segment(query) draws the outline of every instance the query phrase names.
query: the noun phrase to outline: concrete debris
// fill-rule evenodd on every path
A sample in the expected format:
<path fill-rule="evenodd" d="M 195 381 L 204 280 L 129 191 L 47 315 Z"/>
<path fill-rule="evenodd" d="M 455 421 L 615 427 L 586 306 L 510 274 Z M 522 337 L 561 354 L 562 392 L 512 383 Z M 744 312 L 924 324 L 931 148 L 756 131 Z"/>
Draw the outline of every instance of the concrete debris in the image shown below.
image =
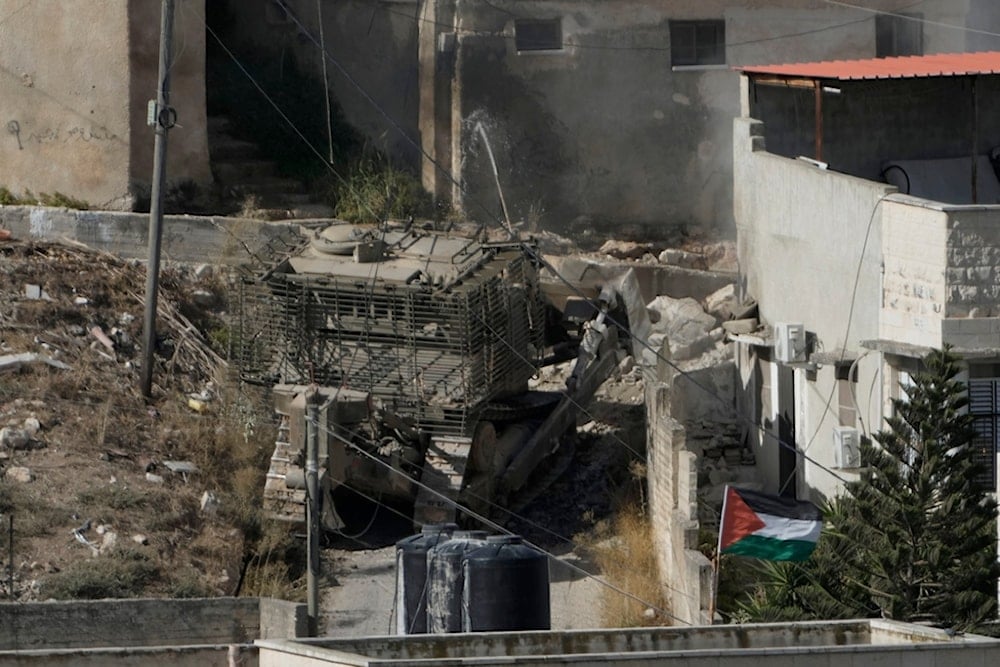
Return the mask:
<path fill-rule="evenodd" d="M 652 252 L 653 248 L 650 244 L 631 241 L 613 240 L 608 240 L 600 247 L 599 252 L 618 259 L 640 259 L 645 255 Z"/>
<path fill-rule="evenodd" d="M 697 270 L 706 270 L 707 264 L 703 256 L 683 250 L 669 248 L 662 251 L 658 257 L 658 261 L 663 264 Z"/>
<path fill-rule="evenodd" d="M 206 490 L 201 497 L 201 510 L 204 514 L 213 515 L 217 512 L 220 506 L 220 502 L 215 493 Z"/>
<path fill-rule="evenodd" d="M 735 284 L 728 284 L 705 298 L 705 311 L 715 316 L 721 320 L 728 320 L 733 318 L 733 314 L 739 304 L 737 296 Z"/>
<path fill-rule="evenodd" d="M 20 483 L 31 483 L 34 479 L 34 475 L 29 468 L 21 466 L 11 466 L 5 471 L 4 478 L 10 481 Z"/>
<path fill-rule="evenodd" d="M 652 332 L 665 334 L 672 359 L 680 360 L 693 358 L 712 347 L 718 338 L 714 338 L 711 332 L 717 327 L 717 319 L 704 311 L 698 301 L 692 298 L 676 299 L 661 294 L 648 304 L 648 308 L 660 312 L 662 319 L 651 327 Z"/>
<path fill-rule="evenodd" d="M 31 437 L 27 430 L 10 427 L 5 427 L 0 430 L 0 446 L 8 449 L 17 450 L 30 449 Z"/>
<path fill-rule="evenodd" d="M 727 321 L 722 323 L 722 327 L 727 333 L 735 335 L 749 334 L 757 330 L 760 322 L 755 318 L 746 318 L 748 319 L 733 320 Z"/>
<path fill-rule="evenodd" d="M 104 533 L 102 541 L 99 549 L 99 553 L 106 553 L 114 549 L 117 544 L 118 534 L 113 531 L 109 530 Z"/>
<path fill-rule="evenodd" d="M 712 271 L 737 274 L 739 269 L 738 262 L 738 256 L 735 243 L 731 241 L 724 241 L 709 246 L 705 249 L 705 253 L 708 270 Z"/>
<path fill-rule="evenodd" d="M 20 369 L 23 365 L 34 363 L 44 363 L 61 370 L 71 370 L 70 366 L 62 362 L 42 354 L 27 352 L 0 356 L 0 373 L 8 371 L 12 371 Z"/>
<path fill-rule="evenodd" d="M 147 472 L 145 475 L 146 480 L 152 483 L 161 484 L 165 481 L 163 476 L 151 472 Z"/>

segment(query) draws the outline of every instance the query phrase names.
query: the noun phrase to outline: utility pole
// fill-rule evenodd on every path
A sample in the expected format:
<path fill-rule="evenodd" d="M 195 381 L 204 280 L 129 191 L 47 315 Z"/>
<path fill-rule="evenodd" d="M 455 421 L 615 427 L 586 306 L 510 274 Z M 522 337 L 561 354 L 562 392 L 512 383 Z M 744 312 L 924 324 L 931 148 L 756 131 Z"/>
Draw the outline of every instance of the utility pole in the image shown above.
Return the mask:
<path fill-rule="evenodd" d="M 320 518 L 318 472 L 318 448 L 320 431 L 319 424 L 319 402 L 322 398 L 314 385 L 308 391 L 306 395 L 307 440 L 306 463 L 307 513 L 307 556 L 308 560 L 307 575 L 307 613 L 310 636 L 316 637 L 318 633 L 319 606 L 318 583 L 320 564 L 319 552 Z"/>
<path fill-rule="evenodd" d="M 156 338 L 156 317 L 158 294 L 158 285 L 163 216 L 162 206 L 166 172 L 167 148 L 167 132 L 176 123 L 176 111 L 169 106 L 169 87 L 172 64 L 173 21 L 175 0 L 162 0 L 161 27 L 159 54 L 158 88 L 155 106 L 150 106 L 147 122 L 155 125 L 154 164 L 153 168 L 148 239 L 148 256 L 143 337 L 142 384 L 141 388 L 143 396 L 148 399 L 151 395 L 154 353 Z"/>

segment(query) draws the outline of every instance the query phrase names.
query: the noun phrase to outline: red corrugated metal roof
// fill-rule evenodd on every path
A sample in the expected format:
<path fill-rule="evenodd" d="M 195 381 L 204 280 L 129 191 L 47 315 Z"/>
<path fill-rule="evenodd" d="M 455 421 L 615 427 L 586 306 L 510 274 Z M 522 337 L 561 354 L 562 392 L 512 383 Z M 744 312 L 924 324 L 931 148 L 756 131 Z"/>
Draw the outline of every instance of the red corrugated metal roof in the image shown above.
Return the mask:
<path fill-rule="evenodd" d="M 841 60 L 801 63 L 735 67 L 739 71 L 751 75 L 766 75 L 815 79 L 849 80 L 906 78 L 973 75 L 978 74 L 1000 74 L 1000 50 L 990 52 L 958 53 L 865 59 L 861 60 Z"/>

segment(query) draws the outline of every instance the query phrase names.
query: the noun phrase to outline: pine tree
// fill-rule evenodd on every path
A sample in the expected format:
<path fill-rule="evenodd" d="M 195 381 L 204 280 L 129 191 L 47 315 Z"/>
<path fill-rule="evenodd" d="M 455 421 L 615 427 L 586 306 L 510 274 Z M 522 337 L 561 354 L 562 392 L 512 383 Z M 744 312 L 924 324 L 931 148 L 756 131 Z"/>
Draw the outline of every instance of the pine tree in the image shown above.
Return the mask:
<path fill-rule="evenodd" d="M 894 400 L 894 415 L 886 420 L 887 428 L 873 436 L 877 444 L 863 441 L 861 451 L 862 473 L 859 480 L 848 485 L 844 512 L 833 526 L 838 538 L 857 548 L 857 560 L 846 564 L 844 575 L 869 590 L 873 601 L 886 617 L 899 620 L 931 622 L 945 626 L 966 628 L 996 616 L 998 564 L 996 554 L 997 503 L 975 481 L 978 468 L 971 443 L 975 435 L 964 384 L 956 379 L 960 369 L 956 357 L 946 350 L 931 352 L 924 360 L 925 370 L 917 374 L 906 398 Z"/>
<path fill-rule="evenodd" d="M 787 572 L 779 581 L 794 582 L 794 590 L 780 589 L 780 605 L 796 600 L 807 619 L 833 613 L 839 617 L 879 615 L 897 620 L 925 622 L 965 630 L 997 617 L 997 580 L 1000 570 L 996 552 L 997 503 L 974 481 L 979 468 L 973 457 L 973 417 L 965 409 L 968 402 L 964 384 L 956 379 L 959 370 L 957 358 L 947 350 L 931 352 L 924 360 L 925 371 L 917 374 L 906 398 L 894 401 L 895 414 L 886 421 L 886 428 L 861 444 L 862 473 L 827 510 L 827 525 L 813 561 L 781 566 L 800 569 L 794 578 Z M 765 597 L 744 611 L 768 607 L 767 586 L 762 587 Z M 837 601 L 833 604 L 816 605 L 816 601 Z"/>

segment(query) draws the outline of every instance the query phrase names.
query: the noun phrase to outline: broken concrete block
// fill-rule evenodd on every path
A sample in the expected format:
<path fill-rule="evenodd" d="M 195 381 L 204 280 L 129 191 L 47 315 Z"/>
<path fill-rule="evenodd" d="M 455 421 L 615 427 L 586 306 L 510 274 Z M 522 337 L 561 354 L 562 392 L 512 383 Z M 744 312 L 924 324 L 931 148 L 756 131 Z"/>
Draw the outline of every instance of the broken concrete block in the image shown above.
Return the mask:
<path fill-rule="evenodd" d="M 38 362 L 45 363 L 53 367 L 64 370 L 68 370 L 72 367 L 62 362 L 54 359 L 45 355 L 30 352 L 26 353 L 13 354 L 0 356 L 0 372 L 17 370 L 26 364 Z"/>
<path fill-rule="evenodd" d="M 599 252 L 618 259 L 640 259 L 646 254 L 651 252 L 652 248 L 649 244 L 631 241 L 613 240 L 608 240 L 600 247 Z"/>
<path fill-rule="evenodd" d="M 676 299 L 661 294 L 648 304 L 648 308 L 661 312 L 661 320 L 650 328 L 655 333 L 664 333 L 669 343 L 672 359 L 678 361 L 696 357 L 712 346 L 715 341 L 710 334 L 717 325 L 717 319 L 704 311 L 698 301 L 692 298 Z"/>
<path fill-rule="evenodd" d="M 0 430 L 0 446 L 9 449 L 17 450 L 30 448 L 31 435 L 25 430 L 11 427 L 5 427 Z"/>
<path fill-rule="evenodd" d="M 748 319 L 732 320 L 723 322 L 722 327 L 727 333 L 735 335 L 748 334 L 756 330 L 759 324 L 757 318 L 746 318 Z"/>
<path fill-rule="evenodd" d="M 730 320 L 739 303 L 737 297 L 735 284 L 728 284 L 705 298 L 705 311 L 717 317 L 722 320 Z"/>
<path fill-rule="evenodd" d="M 704 257 L 697 254 L 678 249 L 671 249 L 667 248 L 658 255 L 658 261 L 663 264 L 685 268 L 700 270 L 706 269 L 707 267 Z"/>
<path fill-rule="evenodd" d="M 32 438 L 37 435 L 41 428 L 41 425 L 38 419 L 33 417 L 30 417 L 25 419 L 23 428 L 30 438 Z"/>
<path fill-rule="evenodd" d="M 100 553 L 106 553 L 116 547 L 118 536 L 116 532 L 109 530 L 104 533 L 102 541 L 99 549 Z"/>
<path fill-rule="evenodd" d="M 29 468 L 21 466 L 12 466 L 7 469 L 4 476 L 9 481 L 20 483 L 31 483 L 34 479 L 34 475 Z"/>

